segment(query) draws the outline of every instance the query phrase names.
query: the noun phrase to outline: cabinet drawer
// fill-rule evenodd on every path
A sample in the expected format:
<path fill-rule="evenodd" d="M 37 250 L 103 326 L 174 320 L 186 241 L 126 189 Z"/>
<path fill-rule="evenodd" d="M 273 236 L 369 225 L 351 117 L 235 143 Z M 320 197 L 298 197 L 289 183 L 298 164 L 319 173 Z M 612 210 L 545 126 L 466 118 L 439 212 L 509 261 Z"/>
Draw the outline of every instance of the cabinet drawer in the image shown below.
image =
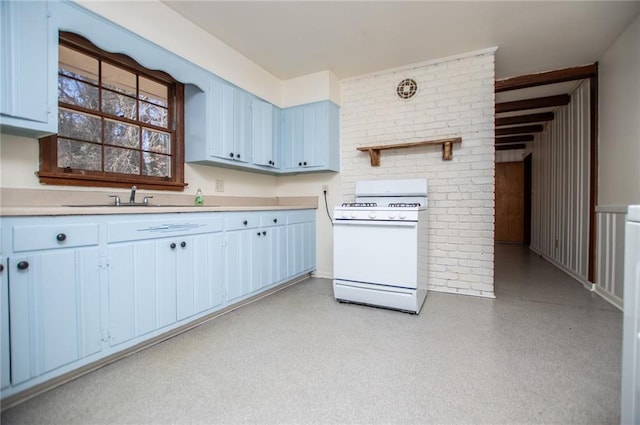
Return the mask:
<path fill-rule="evenodd" d="M 255 228 L 259 227 L 260 223 L 260 214 L 248 212 L 249 213 L 232 213 L 227 216 L 226 221 L 226 230 L 239 230 L 251 228 Z"/>
<path fill-rule="evenodd" d="M 299 210 L 297 211 L 291 211 L 287 213 L 287 224 L 293 224 L 297 223 L 310 222 L 315 220 L 316 210 Z"/>
<path fill-rule="evenodd" d="M 35 225 L 13 226 L 13 251 L 17 252 L 60 248 L 64 248 L 97 245 L 99 237 L 98 224 L 66 224 L 62 225 Z"/>
<path fill-rule="evenodd" d="M 107 226 L 107 242 L 110 243 L 130 241 L 150 239 L 164 237 L 189 235 L 194 234 L 213 233 L 222 231 L 222 220 L 220 216 L 206 218 L 165 219 L 157 220 L 139 220 L 110 222 Z"/>
<path fill-rule="evenodd" d="M 261 221 L 260 223 L 261 227 L 268 227 L 284 225 L 286 224 L 286 212 L 281 212 L 275 211 L 273 212 L 269 212 L 261 214 Z"/>

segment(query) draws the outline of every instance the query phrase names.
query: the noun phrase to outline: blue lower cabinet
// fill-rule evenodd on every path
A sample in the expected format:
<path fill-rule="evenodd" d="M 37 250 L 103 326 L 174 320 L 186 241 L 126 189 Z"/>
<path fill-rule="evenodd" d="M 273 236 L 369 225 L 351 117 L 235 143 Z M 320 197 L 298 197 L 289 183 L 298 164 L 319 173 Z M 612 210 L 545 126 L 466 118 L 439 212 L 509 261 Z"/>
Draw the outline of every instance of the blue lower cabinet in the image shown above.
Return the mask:
<path fill-rule="evenodd" d="M 101 307 L 98 248 L 85 248 L 9 257 L 8 263 L 9 279 L 10 343 L 11 359 L 11 384 L 16 385 L 100 351 L 101 347 Z"/>
<path fill-rule="evenodd" d="M 249 229 L 245 230 L 237 230 L 225 232 L 225 267 L 226 277 L 225 281 L 226 285 L 226 301 L 228 302 L 244 296 L 252 292 L 253 288 L 252 282 L 253 278 L 252 267 L 252 244 L 254 237 L 254 229 Z"/>
<path fill-rule="evenodd" d="M 0 258 L 0 328 L 2 340 L 0 348 L 2 397 L 7 397 L 153 338 L 247 298 L 277 284 L 315 270 L 315 210 L 277 210 L 273 211 L 128 215 L 124 217 L 96 216 L 2 218 L 0 225 L 2 249 L 6 256 Z"/>
<path fill-rule="evenodd" d="M 222 233 L 215 233 L 180 239 L 178 252 L 176 252 L 176 261 L 175 274 L 177 294 L 177 320 L 182 320 L 199 313 L 205 312 L 222 304 L 224 291 L 223 290 L 224 269 L 223 254 L 223 242 Z"/>
<path fill-rule="evenodd" d="M 161 252 L 169 250 L 169 242 L 152 240 L 111 245 L 108 249 L 109 264 L 108 273 L 108 316 L 109 320 L 108 335 L 110 345 L 115 346 L 151 332 L 168 324 L 176 321 L 175 294 L 175 287 L 171 297 L 171 288 L 166 288 L 166 280 L 158 279 L 161 274 L 166 271 L 166 265 L 160 266 L 165 256 Z M 168 309 L 161 309 L 160 306 L 168 306 Z"/>
<path fill-rule="evenodd" d="M 289 212 L 287 219 L 288 223 L 287 230 L 287 277 L 291 277 L 315 270 L 316 266 L 316 248 L 315 211 L 305 210 Z"/>

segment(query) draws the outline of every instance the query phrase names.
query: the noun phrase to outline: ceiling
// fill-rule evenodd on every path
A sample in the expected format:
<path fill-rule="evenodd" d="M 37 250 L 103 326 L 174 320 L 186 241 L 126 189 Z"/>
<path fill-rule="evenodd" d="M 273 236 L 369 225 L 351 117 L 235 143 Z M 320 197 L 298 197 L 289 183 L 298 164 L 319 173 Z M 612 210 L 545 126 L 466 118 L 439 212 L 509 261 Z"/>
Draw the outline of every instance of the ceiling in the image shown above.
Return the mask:
<path fill-rule="evenodd" d="M 498 47 L 495 56 L 495 72 L 496 80 L 596 63 L 606 50 L 640 13 L 640 1 L 415 1 L 216 1 L 164 0 L 165 4 L 280 79 L 285 80 L 329 69 L 340 79 L 363 75 L 492 47 Z M 496 109 L 496 144 L 500 143 L 500 150 L 522 149 L 522 137 L 530 141 L 552 118 L 541 118 L 540 112 L 552 116 L 558 106 L 499 113 Z M 569 81 L 495 93 L 495 104 L 571 93 L 581 81 Z M 535 125 L 518 126 L 501 122 L 501 117 L 540 118 Z"/>
<path fill-rule="evenodd" d="M 330 69 L 341 79 L 492 47 L 498 47 L 496 54 L 496 79 L 592 63 L 599 60 L 603 53 L 640 12 L 640 1 L 542 1 L 536 2 L 470 1 L 199 1 L 178 0 L 162 2 L 282 80 Z"/>

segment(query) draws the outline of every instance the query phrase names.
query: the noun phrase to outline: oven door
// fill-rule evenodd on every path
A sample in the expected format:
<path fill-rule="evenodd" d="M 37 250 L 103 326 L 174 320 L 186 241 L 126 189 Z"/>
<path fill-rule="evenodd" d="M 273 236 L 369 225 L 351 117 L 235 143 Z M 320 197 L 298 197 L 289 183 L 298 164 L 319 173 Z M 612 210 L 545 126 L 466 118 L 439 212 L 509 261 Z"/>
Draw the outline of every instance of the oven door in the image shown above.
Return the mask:
<path fill-rule="evenodd" d="M 416 222 L 361 220 L 334 220 L 334 279 L 386 285 L 409 288 L 417 288 L 417 239 L 418 227 Z"/>

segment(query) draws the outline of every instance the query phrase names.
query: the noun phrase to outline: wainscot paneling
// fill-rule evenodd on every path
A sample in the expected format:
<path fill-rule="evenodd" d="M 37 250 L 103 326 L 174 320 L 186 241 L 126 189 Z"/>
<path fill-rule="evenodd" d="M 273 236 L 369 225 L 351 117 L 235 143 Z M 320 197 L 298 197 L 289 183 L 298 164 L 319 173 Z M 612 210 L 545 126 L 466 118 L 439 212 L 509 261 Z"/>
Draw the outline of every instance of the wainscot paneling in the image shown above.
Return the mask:
<path fill-rule="evenodd" d="M 532 159 L 533 188 L 532 203 L 532 232 L 531 249 L 549 260 L 591 289 L 591 285 L 588 280 L 589 205 L 589 82 L 585 81 L 572 93 L 570 104 L 557 110 L 555 120 L 548 124 L 544 131 L 535 137 L 531 147 Z"/>
<path fill-rule="evenodd" d="M 612 304 L 623 310 L 624 262 L 625 228 L 627 206 L 599 206 L 596 208 L 597 224 L 596 279 L 596 292 Z"/>

